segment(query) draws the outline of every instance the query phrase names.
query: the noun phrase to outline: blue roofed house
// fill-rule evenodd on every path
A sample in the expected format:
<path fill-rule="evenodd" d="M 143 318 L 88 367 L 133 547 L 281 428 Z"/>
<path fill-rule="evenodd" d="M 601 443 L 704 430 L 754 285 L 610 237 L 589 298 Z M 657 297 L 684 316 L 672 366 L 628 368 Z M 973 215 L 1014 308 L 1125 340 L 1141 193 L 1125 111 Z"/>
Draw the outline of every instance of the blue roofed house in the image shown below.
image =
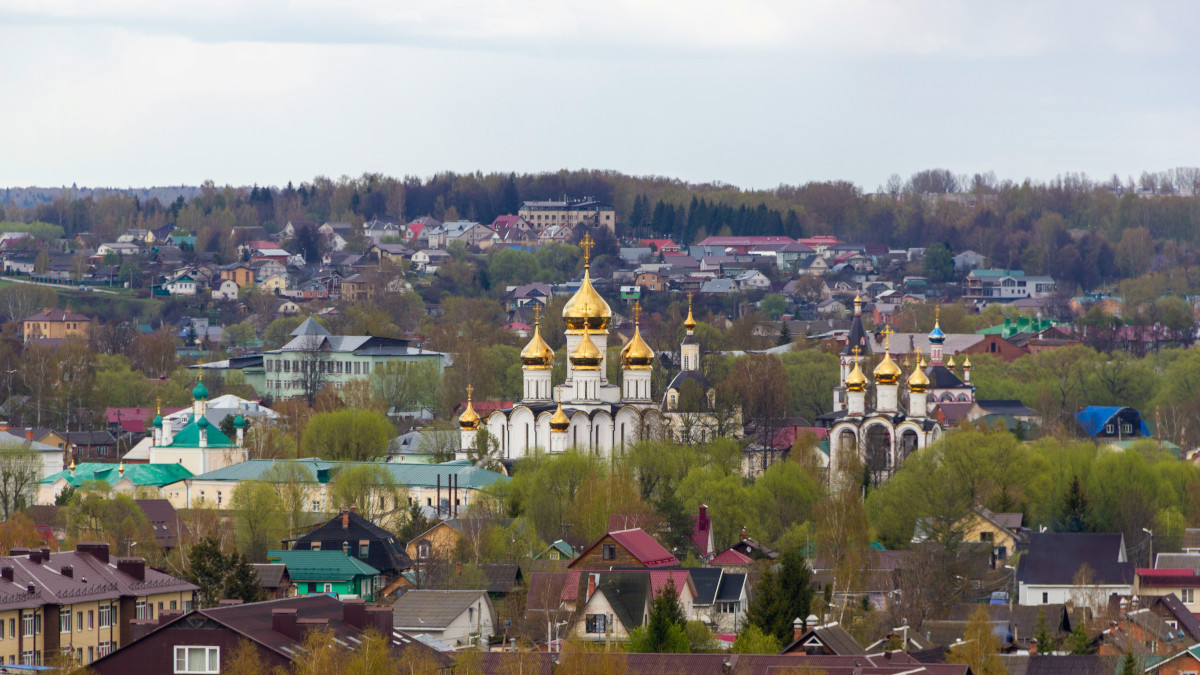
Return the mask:
<path fill-rule="evenodd" d="M 1130 407 L 1102 406 L 1089 406 L 1074 415 L 1084 436 L 1097 441 L 1120 440 L 1142 438 L 1148 438 L 1152 435 L 1140 412 Z"/>

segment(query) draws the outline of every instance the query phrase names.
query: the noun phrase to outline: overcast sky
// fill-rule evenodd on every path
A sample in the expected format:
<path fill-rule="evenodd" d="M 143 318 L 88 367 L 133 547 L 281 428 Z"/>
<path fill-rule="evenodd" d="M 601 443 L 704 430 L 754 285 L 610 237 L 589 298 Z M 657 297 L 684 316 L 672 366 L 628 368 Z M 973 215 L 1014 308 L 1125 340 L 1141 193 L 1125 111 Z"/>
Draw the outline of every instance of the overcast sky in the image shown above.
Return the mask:
<path fill-rule="evenodd" d="M 1097 179 L 1200 163 L 1199 3 L 853 1 L 557 0 L 203 0 L 0 0 L 0 185 L 144 186 L 190 183 L 274 184 L 372 172 L 425 175 L 440 171 L 550 171 L 562 168 L 597 168 L 757 187 L 846 178 L 871 191 L 893 174 L 943 166 L 959 173 L 994 170 L 999 177 L 1047 179 L 1066 171 L 1085 171 Z"/>

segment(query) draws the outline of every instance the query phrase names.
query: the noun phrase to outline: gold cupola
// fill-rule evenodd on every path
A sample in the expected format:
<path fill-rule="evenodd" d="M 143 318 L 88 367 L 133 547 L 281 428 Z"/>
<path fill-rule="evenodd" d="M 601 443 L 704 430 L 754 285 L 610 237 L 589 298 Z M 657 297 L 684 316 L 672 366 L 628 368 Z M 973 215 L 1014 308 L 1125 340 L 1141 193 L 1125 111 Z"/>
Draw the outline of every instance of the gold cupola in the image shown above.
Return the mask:
<path fill-rule="evenodd" d="M 551 369 L 554 361 L 554 352 L 540 335 L 540 306 L 535 308 L 535 328 L 532 338 L 519 355 L 524 367 L 537 370 L 544 370 Z"/>
<path fill-rule="evenodd" d="M 599 370 L 603 357 L 602 353 L 591 339 L 588 325 L 584 324 L 582 329 L 583 335 L 576 347 L 569 356 L 570 363 L 578 370 Z"/>
<path fill-rule="evenodd" d="M 563 317 L 568 329 L 572 331 L 582 331 L 585 327 L 593 331 L 604 330 L 608 327 L 612 314 L 611 308 L 593 287 L 590 278 L 590 251 L 594 243 L 589 235 L 585 235 L 580 245 L 584 250 L 585 263 L 583 280 L 579 289 L 563 308 Z"/>
<path fill-rule="evenodd" d="M 692 299 L 693 297 L 692 293 L 688 293 L 688 315 L 683 324 L 686 330 L 690 332 L 694 330 L 696 323 L 693 316 L 692 309 Z"/>
<path fill-rule="evenodd" d="M 467 392 L 468 397 L 466 408 L 459 418 L 460 428 L 467 431 L 476 430 L 480 427 L 480 417 L 473 408 L 472 399 L 473 386 L 467 385 Z"/>
<path fill-rule="evenodd" d="M 635 321 L 635 333 L 628 343 L 620 352 L 621 363 L 627 368 L 633 370 L 650 370 L 654 357 L 654 352 L 640 335 L 640 326 L 639 317 L 641 308 L 639 303 L 635 303 L 634 307 Z"/>
<path fill-rule="evenodd" d="M 890 357 L 890 336 L 895 333 L 890 326 L 886 326 L 882 332 L 885 338 L 884 357 L 873 371 L 873 375 L 877 383 L 883 385 L 895 385 L 898 381 L 902 373 L 899 367 Z"/>
<path fill-rule="evenodd" d="M 918 356 L 916 366 L 910 375 L 907 381 L 910 391 L 917 393 L 926 393 L 930 382 L 924 371 L 926 366 L 925 362 Z"/>
<path fill-rule="evenodd" d="M 570 425 L 570 420 L 563 410 L 561 404 L 561 395 L 556 410 L 549 422 L 550 429 L 555 432 L 566 432 Z"/>
<path fill-rule="evenodd" d="M 861 392 L 865 391 L 867 380 L 860 368 L 856 359 L 853 368 L 846 380 L 846 386 L 848 391 L 855 392 Z"/>

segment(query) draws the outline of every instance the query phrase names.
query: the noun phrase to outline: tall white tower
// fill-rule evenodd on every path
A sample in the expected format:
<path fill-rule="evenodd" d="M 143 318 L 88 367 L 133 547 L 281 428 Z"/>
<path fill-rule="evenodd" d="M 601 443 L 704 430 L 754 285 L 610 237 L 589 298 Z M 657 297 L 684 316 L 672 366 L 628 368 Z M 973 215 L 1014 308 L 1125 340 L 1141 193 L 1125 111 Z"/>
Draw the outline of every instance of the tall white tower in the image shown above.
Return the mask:
<path fill-rule="evenodd" d="M 692 312 L 692 294 L 688 293 L 688 315 L 684 323 L 686 334 L 680 348 L 681 361 L 680 366 L 682 371 L 695 371 L 700 369 L 700 351 L 698 342 L 695 337 L 694 332 L 696 324 Z"/>
<path fill-rule="evenodd" d="M 642 403 L 651 402 L 651 370 L 654 357 L 653 351 L 640 335 L 640 303 L 635 302 L 633 309 L 635 321 L 635 333 L 626 346 L 621 350 L 620 354 L 623 370 L 623 387 L 622 398 L 626 401 Z"/>

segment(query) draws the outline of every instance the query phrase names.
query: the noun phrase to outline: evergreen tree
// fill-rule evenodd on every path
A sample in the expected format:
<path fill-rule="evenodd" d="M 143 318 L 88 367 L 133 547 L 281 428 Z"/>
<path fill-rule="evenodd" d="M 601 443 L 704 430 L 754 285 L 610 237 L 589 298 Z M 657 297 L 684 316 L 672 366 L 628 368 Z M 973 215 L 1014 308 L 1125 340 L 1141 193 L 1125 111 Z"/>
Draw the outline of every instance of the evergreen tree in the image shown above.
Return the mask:
<path fill-rule="evenodd" d="M 1090 530 L 1089 520 L 1091 509 L 1088 499 L 1083 491 L 1078 475 L 1072 477 L 1072 479 L 1065 502 L 1063 514 L 1059 529 L 1068 532 L 1086 532 Z"/>
<path fill-rule="evenodd" d="M 788 325 L 788 321 L 785 320 L 781 322 L 781 327 L 777 343 L 779 346 L 790 344 L 792 340 Z"/>
<path fill-rule="evenodd" d="M 693 528 L 692 521 L 677 493 L 672 490 L 666 492 L 656 501 L 655 506 L 658 513 L 663 519 L 666 530 L 662 536 L 667 548 L 681 560 L 691 546 L 690 536 Z"/>
<path fill-rule="evenodd" d="M 225 570 L 226 560 L 215 538 L 209 537 L 193 546 L 188 556 L 188 569 L 185 576 L 188 581 L 198 586 L 195 596 L 195 605 L 200 608 L 216 606 L 223 595 L 225 584 Z"/>
<path fill-rule="evenodd" d="M 1051 635 L 1048 629 L 1044 608 L 1038 615 L 1033 638 L 1036 639 L 1038 655 L 1048 655 L 1055 651 L 1057 647 L 1056 641 Z"/>
<path fill-rule="evenodd" d="M 1127 650 L 1124 655 L 1121 666 L 1120 675 L 1138 675 L 1140 672 L 1135 658 L 1132 651 Z"/>
<path fill-rule="evenodd" d="M 1077 655 L 1083 655 L 1091 653 L 1092 649 L 1092 639 L 1082 621 L 1076 623 L 1067 639 L 1067 646 L 1072 654 Z"/>
<path fill-rule="evenodd" d="M 630 634 L 629 651 L 641 653 L 687 653 L 689 649 L 689 641 L 686 631 L 686 623 L 683 610 L 678 600 L 678 591 L 673 579 L 669 579 L 663 588 L 655 594 L 647 620 L 645 625 L 634 629 Z"/>
<path fill-rule="evenodd" d="M 224 599 L 239 599 L 246 603 L 267 600 L 267 595 L 258 578 L 246 557 L 236 551 L 227 557 L 225 566 L 226 574 L 223 593 Z"/>
<path fill-rule="evenodd" d="M 756 626 L 764 633 L 773 636 L 782 643 L 790 642 L 793 632 L 793 623 L 795 619 L 805 620 L 811 611 L 813 597 L 810 582 L 810 572 L 806 562 L 798 549 L 789 549 L 782 554 L 780 565 L 765 572 L 756 589 L 756 594 L 749 606 L 746 618 L 747 624 Z"/>

